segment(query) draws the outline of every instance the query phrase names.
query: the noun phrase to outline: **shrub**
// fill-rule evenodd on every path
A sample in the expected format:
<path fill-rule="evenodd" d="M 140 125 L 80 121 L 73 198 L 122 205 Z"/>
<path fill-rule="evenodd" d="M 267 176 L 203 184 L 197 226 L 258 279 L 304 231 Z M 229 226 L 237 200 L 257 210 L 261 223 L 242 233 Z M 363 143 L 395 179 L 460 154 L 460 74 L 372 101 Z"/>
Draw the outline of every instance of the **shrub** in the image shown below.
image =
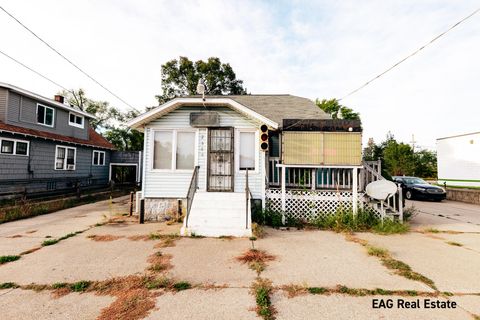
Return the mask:
<path fill-rule="evenodd" d="M 281 213 L 267 208 L 267 209 L 263 211 L 264 218 L 265 224 L 275 228 L 278 228 L 283 226 L 282 219 L 282 215 Z"/>
<path fill-rule="evenodd" d="M 396 221 L 388 220 L 390 219 L 385 219 L 382 224 L 381 222 L 380 222 L 373 226 L 373 231 L 380 234 L 400 234 L 405 233 L 409 231 L 409 225 L 406 223 L 401 223 Z"/>

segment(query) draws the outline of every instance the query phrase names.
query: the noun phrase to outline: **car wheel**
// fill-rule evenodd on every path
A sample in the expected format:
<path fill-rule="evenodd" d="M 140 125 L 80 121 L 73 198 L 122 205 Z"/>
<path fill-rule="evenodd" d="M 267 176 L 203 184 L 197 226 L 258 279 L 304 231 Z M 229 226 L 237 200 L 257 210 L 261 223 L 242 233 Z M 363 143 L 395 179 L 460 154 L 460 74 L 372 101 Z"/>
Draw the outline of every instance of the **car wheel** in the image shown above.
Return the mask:
<path fill-rule="evenodd" d="M 406 191 L 406 195 L 405 193 L 406 199 L 411 200 L 412 199 L 412 195 L 411 191 L 407 190 L 409 191 Z"/>

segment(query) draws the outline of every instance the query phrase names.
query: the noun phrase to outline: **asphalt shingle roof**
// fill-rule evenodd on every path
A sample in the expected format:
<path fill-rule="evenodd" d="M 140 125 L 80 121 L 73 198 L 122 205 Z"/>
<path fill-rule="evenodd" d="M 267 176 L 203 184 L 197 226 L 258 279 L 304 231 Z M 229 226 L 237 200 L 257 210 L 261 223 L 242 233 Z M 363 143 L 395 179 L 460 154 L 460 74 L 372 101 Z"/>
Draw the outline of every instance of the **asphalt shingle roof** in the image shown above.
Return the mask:
<path fill-rule="evenodd" d="M 214 98 L 230 98 L 265 117 L 277 123 L 282 127 L 283 119 L 331 119 L 331 117 L 317 106 L 312 100 L 306 98 L 285 94 L 271 95 L 238 95 L 216 96 L 205 96 L 209 99 Z M 189 97 L 201 97 L 196 95 L 194 96 L 186 96 Z"/>

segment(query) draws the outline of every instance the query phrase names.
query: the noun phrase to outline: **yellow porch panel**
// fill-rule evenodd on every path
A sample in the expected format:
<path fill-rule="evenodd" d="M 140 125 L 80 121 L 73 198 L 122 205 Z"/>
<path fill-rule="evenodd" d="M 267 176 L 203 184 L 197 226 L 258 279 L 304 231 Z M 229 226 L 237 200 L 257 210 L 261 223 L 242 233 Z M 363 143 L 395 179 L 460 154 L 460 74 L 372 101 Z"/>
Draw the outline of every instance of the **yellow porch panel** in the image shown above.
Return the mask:
<path fill-rule="evenodd" d="M 320 165 L 324 163 L 323 148 L 323 133 L 319 132 L 284 132 L 282 135 L 282 146 L 283 160 L 284 164 L 315 164 Z"/>
<path fill-rule="evenodd" d="M 361 133 L 341 132 L 283 132 L 282 139 L 282 147 L 283 163 L 293 165 L 360 165 L 362 157 Z"/>
<path fill-rule="evenodd" d="M 324 161 L 325 165 L 360 165 L 362 160 L 362 140 L 361 133 L 325 132 L 324 135 Z"/>

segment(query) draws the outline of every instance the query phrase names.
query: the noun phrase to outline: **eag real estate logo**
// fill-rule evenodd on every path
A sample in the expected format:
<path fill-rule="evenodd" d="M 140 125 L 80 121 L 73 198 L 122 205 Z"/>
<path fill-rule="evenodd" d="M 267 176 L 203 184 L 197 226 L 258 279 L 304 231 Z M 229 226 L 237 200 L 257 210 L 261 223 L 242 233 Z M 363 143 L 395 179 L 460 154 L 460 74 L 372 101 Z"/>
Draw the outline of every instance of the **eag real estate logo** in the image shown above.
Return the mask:
<path fill-rule="evenodd" d="M 372 301 L 372 308 L 377 309 L 390 309 L 394 308 L 401 309 L 418 309 L 422 308 L 427 309 L 454 309 L 457 307 L 457 303 L 455 301 L 432 299 L 427 298 L 423 299 L 407 300 L 401 298 L 395 299 L 374 298 Z"/>

